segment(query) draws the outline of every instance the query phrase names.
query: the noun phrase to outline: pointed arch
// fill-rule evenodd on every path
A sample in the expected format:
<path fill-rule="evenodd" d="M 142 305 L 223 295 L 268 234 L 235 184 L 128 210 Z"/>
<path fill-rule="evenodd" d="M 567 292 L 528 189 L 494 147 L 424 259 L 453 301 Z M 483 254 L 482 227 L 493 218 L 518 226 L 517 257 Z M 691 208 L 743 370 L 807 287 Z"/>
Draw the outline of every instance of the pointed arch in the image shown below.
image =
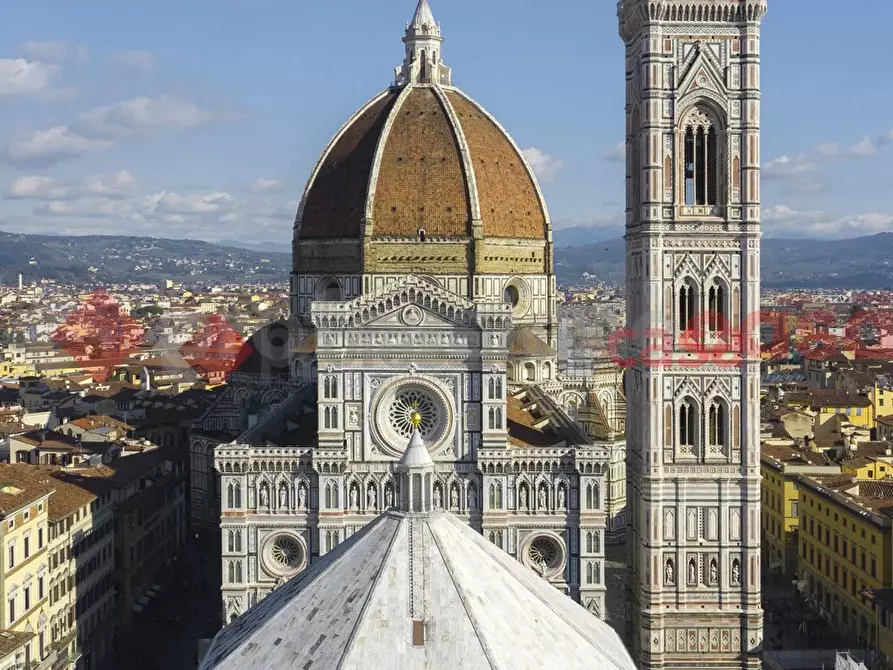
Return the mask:
<path fill-rule="evenodd" d="M 680 402 L 677 411 L 677 437 L 679 446 L 694 448 L 697 441 L 698 424 L 697 419 L 697 404 L 695 400 L 689 396 L 685 396 Z"/>
<path fill-rule="evenodd" d="M 711 447 L 724 448 L 728 445 L 728 407 L 726 401 L 718 397 L 714 397 L 709 403 L 707 413 L 707 442 Z"/>

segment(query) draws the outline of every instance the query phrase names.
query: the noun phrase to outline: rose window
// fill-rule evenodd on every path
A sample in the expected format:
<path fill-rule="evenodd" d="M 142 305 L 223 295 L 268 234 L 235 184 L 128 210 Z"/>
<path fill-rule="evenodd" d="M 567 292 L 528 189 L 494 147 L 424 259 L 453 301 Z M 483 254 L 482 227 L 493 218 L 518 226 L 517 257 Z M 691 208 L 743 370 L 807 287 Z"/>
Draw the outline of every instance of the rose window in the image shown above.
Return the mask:
<path fill-rule="evenodd" d="M 422 438 L 428 438 L 433 434 L 439 423 L 439 415 L 437 403 L 427 394 L 422 390 L 414 388 L 400 391 L 396 394 L 389 408 L 389 418 L 391 426 L 399 435 L 407 439 L 412 435 L 416 422 Z"/>
<path fill-rule="evenodd" d="M 262 556 L 264 566 L 268 572 L 276 576 L 288 578 L 294 576 L 306 565 L 306 551 L 303 544 L 298 538 L 288 534 L 280 534 L 271 538 L 265 543 Z"/>
<path fill-rule="evenodd" d="M 557 539 L 548 535 L 540 535 L 533 538 L 527 543 L 523 553 L 523 562 L 538 572 L 548 572 L 553 574 L 562 569 L 565 561 L 563 547 Z"/>
<path fill-rule="evenodd" d="M 271 556 L 273 561 L 282 568 L 286 569 L 299 567 L 302 561 L 302 549 L 298 543 L 294 538 L 287 536 L 279 536 L 274 541 L 271 550 Z"/>

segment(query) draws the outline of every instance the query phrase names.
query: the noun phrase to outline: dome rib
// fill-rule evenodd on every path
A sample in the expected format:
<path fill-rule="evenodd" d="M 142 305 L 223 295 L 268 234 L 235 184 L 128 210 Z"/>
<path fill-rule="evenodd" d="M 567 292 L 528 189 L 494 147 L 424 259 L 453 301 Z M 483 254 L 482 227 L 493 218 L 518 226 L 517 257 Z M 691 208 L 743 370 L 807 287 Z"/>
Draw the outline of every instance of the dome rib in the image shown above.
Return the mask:
<path fill-rule="evenodd" d="M 472 225 L 481 223 L 481 208 L 476 176 L 467 139 L 462 128 L 455 110 L 441 87 L 434 87 L 434 90 L 446 112 L 453 127 L 455 136 L 459 145 L 460 155 L 465 173 L 467 189 L 470 207 L 470 216 Z"/>
<path fill-rule="evenodd" d="M 367 223 L 372 222 L 374 228 L 374 205 L 380 171 L 383 152 L 395 121 L 406 99 L 413 88 L 407 85 L 400 93 L 388 116 L 378 140 L 370 173 L 364 210 Z"/>
<path fill-rule="evenodd" d="M 367 103 L 342 126 L 323 152 L 307 184 L 296 216 L 294 232 L 295 239 L 357 237 L 362 234 L 361 223 L 368 184 L 367 161 L 371 167 L 381 128 L 390 116 L 390 112 L 398 97 L 398 91 L 387 89 Z"/>
<path fill-rule="evenodd" d="M 399 107 L 391 110 L 388 136 L 380 145 L 379 168 L 372 198 L 371 188 L 366 208 L 373 211 L 371 232 L 367 229 L 366 236 L 415 238 L 418 230 L 425 230 L 428 236 L 470 237 L 469 213 L 470 209 L 466 175 L 462 164 L 461 151 L 456 131 L 432 85 L 409 85 Z"/>
<path fill-rule="evenodd" d="M 475 168 L 484 227 L 484 237 L 512 237 L 552 241 L 552 229 L 547 207 L 535 174 L 512 137 L 486 109 L 464 92 L 454 87 L 445 88 L 445 94 L 456 111 L 465 136 L 470 138 L 469 147 L 471 156 L 480 163 L 482 170 Z M 504 170 L 502 165 L 497 168 L 502 142 L 507 142 L 512 151 L 511 159 L 517 160 L 522 167 L 528 183 L 519 182 L 516 171 Z M 513 207 L 522 207 L 525 199 L 529 201 L 531 196 L 536 202 L 538 213 L 531 212 L 527 221 L 520 218 L 529 216 L 525 213 L 514 214 Z M 484 124 L 475 118 L 478 114 L 483 115 Z M 513 206 L 506 206 L 506 197 Z M 495 157 L 494 164 L 489 163 Z"/>

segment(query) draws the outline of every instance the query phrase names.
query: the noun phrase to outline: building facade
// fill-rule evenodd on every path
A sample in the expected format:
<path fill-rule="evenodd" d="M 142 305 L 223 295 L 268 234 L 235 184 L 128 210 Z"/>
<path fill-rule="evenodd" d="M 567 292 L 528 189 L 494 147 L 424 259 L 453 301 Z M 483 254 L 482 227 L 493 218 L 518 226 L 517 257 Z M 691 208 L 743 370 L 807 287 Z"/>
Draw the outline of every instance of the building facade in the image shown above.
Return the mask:
<path fill-rule="evenodd" d="M 432 506 L 449 511 L 598 616 L 604 616 L 604 556 L 609 468 L 623 434 L 594 439 L 566 412 L 584 402 L 583 388 L 566 387 L 558 377 L 556 297 L 550 218 L 535 176 L 514 141 L 479 104 L 451 84 L 452 74 L 441 58 L 442 35 L 426 0 L 421 0 L 404 36 L 405 57 L 392 86 L 364 106 L 335 136 L 312 175 L 297 213 L 291 283 L 292 320 L 287 324 L 287 382 L 281 379 L 281 345 L 274 325 L 255 336 L 248 358 L 259 357 L 254 369 L 270 371 L 271 386 L 233 383 L 193 437 L 193 456 L 202 460 L 213 454 L 219 485 L 224 610 L 228 622 L 396 504 L 401 488 L 393 473 L 410 439 L 413 415 L 433 461 Z M 293 387 L 288 396 L 255 408 L 270 388 L 288 383 Z M 226 441 L 212 432 L 239 426 L 245 432 Z"/>
<path fill-rule="evenodd" d="M 4 483 L 0 491 L 0 507 L 3 513 L 0 535 L 3 551 L 0 585 L 4 598 L 0 621 L 0 631 L 31 635 L 30 639 L 16 650 L 15 659 L 18 667 L 30 667 L 32 663 L 41 663 L 52 655 L 48 613 L 48 591 L 49 577 L 47 528 L 50 497 L 54 489 L 48 481 L 32 476 L 25 465 L 0 464 L 0 475 Z"/>
<path fill-rule="evenodd" d="M 636 658 L 641 668 L 759 668 L 763 621 L 760 597 L 759 327 L 760 141 L 760 23 L 767 8 L 765 0 L 619 0 L 619 31 L 626 45 L 627 139 L 627 320 L 630 362 L 626 382 L 629 415 L 638 418 L 627 429 L 627 480 L 631 634 Z"/>

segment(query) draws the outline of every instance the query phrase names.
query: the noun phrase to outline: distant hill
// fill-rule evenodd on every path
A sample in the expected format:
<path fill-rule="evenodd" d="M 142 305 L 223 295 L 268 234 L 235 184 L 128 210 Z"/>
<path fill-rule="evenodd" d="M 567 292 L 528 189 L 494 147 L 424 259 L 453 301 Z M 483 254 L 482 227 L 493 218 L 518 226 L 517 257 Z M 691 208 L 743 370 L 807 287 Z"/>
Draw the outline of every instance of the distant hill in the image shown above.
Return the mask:
<path fill-rule="evenodd" d="M 761 247 L 762 285 L 767 288 L 848 289 L 893 289 L 893 233 L 881 233 L 874 235 L 842 240 L 830 240 L 763 238 Z M 606 282 L 623 282 L 625 270 L 625 241 L 621 238 L 584 243 L 586 228 L 577 228 L 554 232 L 556 269 L 560 282 L 579 283 L 586 272 Z M 590 231 L 590 241 L 598 236 Z"/>
<path fill-rule="evenodd" d="M 7 284 L 15 283 L 20 272 L 27 282 L 38 279 L 52 279 L 62 282 L 106 285 L 120 283 L 159 283 L 168 279 L 191 285 L 233 282 L 286 284 L 290 268 L 290 250 L 286 248 L 283 252 L 253 251 L 196 241 L 123 236 L 62 236 L 17 234 L 0 231 L 0 282 Z"/>
<path fill-rule="evenodd" d="M 188 285 L 243 282 L 286 285 L 291 267 L 291 254 L 287 244 L 230 242 L 229 246 L 196 241 L 124 236 L 60 236 L 15 234 L 0 231 L 0 283 L 14 284 L 20 272 L 27 281 L 43 278 L 65 282 L 103 285 L 119 283 L 159 283 L 169 279 Z M 893 289 L 893 233 L 882 233 L 873 236 L 831 241 L 771 238 L 764 239 L 762 249 L 762 285 L 769 288 L 816 288 Z M 597 232 L 579 227 L 555 232 L 556 247 L 555 256 L 558 279 L 563 284 L 580 283 L 586 272 L 604 282 L 620 283 L 625 279 L 625 243 L 621 237 L 597 242 Z"/>

